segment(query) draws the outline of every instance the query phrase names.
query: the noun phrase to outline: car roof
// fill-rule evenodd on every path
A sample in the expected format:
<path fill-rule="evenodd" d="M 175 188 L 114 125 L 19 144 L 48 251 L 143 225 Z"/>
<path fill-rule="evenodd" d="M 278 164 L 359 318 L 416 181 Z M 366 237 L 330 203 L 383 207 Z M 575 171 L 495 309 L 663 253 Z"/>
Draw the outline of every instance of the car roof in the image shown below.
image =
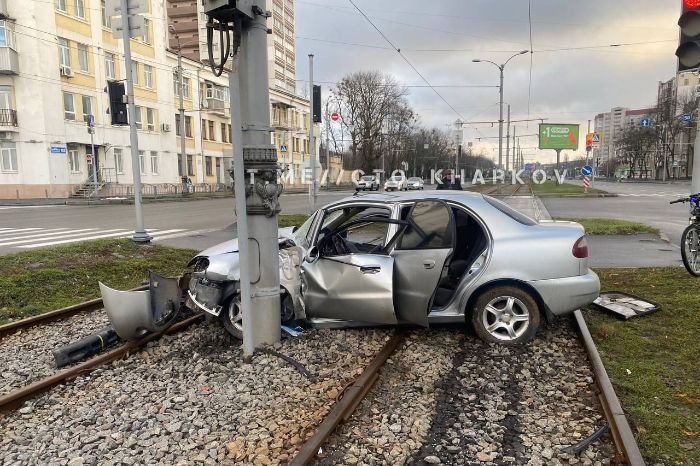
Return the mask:
<path fill-rule="evenodd" d="M 428 199 L 439 199 L 449 201 L 454 201 L 467 204 L 476 201 L 483 200 L 483 196 L 479 193 L 467 191 L 447 190 L 427 190 L 423 191 L 414 191 L 383 193 L 358 193 L 355 195 L 346 197 L 337 201 L 330 203 L 327 207 L 345 203 L 351 201 L 365 201 L 391 203 L 406 201 L 410 201 Z"/>

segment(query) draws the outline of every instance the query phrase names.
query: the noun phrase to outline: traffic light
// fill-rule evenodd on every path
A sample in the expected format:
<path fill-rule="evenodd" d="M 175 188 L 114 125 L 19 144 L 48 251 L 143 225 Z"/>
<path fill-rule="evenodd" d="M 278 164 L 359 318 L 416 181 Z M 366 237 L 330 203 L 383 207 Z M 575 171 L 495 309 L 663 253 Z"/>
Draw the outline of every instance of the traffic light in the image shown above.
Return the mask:
<path fill-rule="evenodd" d="M 111 123 L 113 125 L 128 125 L 127 102 L 124 82 L 119 81 L 108 81 L 107 86 L 109 96 Z"/>
<path fill-rule="evenodd" d="M 700 0 L 682 0 L 682 13 L 678 21 L 681 30 L 679 44 L 676 53 L 679 60 L 678 67 L 678 72 L 695 69 L 700 67 Z"/>
<path fill-rule="evenodd" d="M 322 123 L 321 104 L 321 85 L 313 85 L 313 123 Z"/>

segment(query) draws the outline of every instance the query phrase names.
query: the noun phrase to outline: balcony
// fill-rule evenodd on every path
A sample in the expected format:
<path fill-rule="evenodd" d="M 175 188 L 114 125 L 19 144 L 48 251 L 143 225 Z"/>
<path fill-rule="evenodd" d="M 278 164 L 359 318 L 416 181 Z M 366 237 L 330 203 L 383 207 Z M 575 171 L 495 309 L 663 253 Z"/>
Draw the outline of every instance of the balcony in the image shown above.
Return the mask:
<path fill-rule="evenodd" d="M 7 46 L 0 46 L 0 74 L 9 75 L 19 75 L 19 63 L 17 51 L 12 48 Z"/>
<path fill-rule="evenodd" d="M 13 109 L 0 109 L 0 131 L 18 131 L 18 126 L 17 111 Z"/>

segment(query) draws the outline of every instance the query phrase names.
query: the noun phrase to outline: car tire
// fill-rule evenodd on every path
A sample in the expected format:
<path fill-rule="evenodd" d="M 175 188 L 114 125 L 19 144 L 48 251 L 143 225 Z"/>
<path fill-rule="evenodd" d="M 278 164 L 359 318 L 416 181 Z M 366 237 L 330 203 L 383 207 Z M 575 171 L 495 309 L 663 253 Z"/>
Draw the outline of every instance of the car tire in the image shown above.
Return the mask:
<path fill-rule="evenodd" d="M 240 295 L 235 295 L 226 302 L 220 315 L 224 328 L 236 339 L 243 340 L 242 314 L 242 310 L 240 306 Z M 294 310 L 294 305 L 291 297 L 287 292 L 281 296 L 280 309 L 281 324 L 287 324 L 293 322 L 296 318 Z"/>
<path fill-rule="evenodd" d="M 479 296 L 472 307 L 470 314 L 471 326 L 479 338 L 486 342 L 507 345 L 518 345 L 526 343 L 532 340 L 540 327 L 541 314 L 536 301 L 531 294 L 521 288 L 513 286 L 498 286 L 487 290 Z"/>

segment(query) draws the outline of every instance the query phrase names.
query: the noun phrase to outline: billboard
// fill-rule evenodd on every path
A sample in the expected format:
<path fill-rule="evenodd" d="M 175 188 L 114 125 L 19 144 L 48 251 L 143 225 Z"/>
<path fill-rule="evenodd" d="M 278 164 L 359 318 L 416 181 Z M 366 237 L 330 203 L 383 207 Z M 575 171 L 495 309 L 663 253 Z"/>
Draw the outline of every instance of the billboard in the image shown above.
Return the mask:
<path fill-rule="evenodd" d="M 579 124 L 555 124 L 541 123 L 539 126 L 539 149 L 551 149 L 558 150 L 567 149 L 574 150 L 578 149 L 579 143 Z"/>

